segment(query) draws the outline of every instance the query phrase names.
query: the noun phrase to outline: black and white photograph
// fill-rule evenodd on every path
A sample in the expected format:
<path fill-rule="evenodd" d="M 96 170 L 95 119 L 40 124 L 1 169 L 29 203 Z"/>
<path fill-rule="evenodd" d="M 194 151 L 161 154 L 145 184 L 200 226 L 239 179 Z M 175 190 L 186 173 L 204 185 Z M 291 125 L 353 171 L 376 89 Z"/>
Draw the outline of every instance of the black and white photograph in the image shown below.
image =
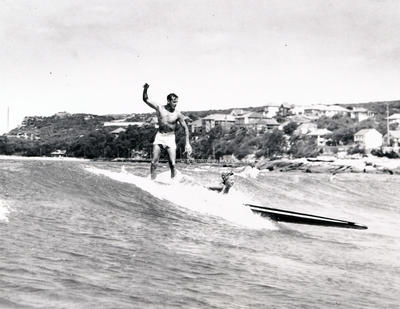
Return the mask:
<path fill-rule="evenodd" d="M 60 0 L 0 0 L 0 309 L 209 309 L 280 308 L 329 309 L 400 308 L 400 28 L 400 0 Z"/>

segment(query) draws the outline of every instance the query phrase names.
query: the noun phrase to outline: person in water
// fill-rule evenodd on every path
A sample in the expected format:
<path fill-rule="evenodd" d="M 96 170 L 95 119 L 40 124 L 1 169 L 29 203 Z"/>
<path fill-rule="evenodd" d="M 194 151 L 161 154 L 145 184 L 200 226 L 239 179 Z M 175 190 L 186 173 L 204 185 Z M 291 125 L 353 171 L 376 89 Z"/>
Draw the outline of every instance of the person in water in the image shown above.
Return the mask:
<path fill-rule="evenodd" d="M 155 172 L 158 164 L 162 149 L 166 150 L 168 154 L 168 160 L 172 178 L 176 177 L 176 169 L 175 167 L 176 153 L 175 130 L 178 122 L 182 125 L 185 131 L 185 151 L 189 157 L 193 149 L 192 148 L 189 142 L 189 130 L 184 119 L 183 114 L 176 109 L 178 101 L 178 97 L 176 94 L 172 93 L 167 96 L 167 104 L 165 105 L 158 104 L 149 100 L 147 90 L 148 92 L 149 84 L 145 83 L 143 91 L 143 101 L 152 108 L 155 109 L 159 127 L 153 143 L 153 156 L 150 169 L 151 175 L 151 179 L 156 179 L 156 174 Z"/>
<path fill-rule="evenodd" d="M 222 186 L 214 187 L 208 187 L 209 190 L 216 191 L 220 193 L 225 194 L 229 193 L 229 191 L 234 184 L 235 182 L 234 177 L 234 173 L 231 171 L 227 172 L 223 172 L 221 175 L 222 181 Z"/>

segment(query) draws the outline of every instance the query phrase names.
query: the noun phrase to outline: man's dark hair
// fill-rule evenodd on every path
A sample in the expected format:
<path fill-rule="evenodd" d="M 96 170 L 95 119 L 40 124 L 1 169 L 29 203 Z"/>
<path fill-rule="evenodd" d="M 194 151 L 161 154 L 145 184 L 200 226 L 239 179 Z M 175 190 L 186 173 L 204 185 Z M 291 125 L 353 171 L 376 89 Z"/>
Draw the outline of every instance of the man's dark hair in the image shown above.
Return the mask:
<path fill-rule="evenodd" d="M 231 176 L 235 174 L 231 171 L 227 171 L 229 172 L 224 172 L 221 174 L 222 182 L 225 186 L 226 180 Z"/>
<path fill-rule="evenodd" d="M 175 93 L 171 93 L 167 96 L 167 100 L 169 101 L 173 99 L 174 98 L 178 98 L 178 97 Z"/>

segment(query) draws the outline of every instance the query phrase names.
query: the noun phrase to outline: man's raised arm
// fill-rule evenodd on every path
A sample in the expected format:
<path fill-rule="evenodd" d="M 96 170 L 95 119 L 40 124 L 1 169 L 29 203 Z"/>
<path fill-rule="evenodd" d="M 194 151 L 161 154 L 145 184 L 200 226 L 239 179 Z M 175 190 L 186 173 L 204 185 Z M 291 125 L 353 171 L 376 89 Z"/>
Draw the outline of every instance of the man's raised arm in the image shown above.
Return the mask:
<path fill-rule="evenodd" d="M 143 101 L 149 106 L 154 109 L 157 109 L 158 106 L 159 105 L 153 102 L 149 101 L 147 91 L 149 87 L 149 84 L 145 83 L 143 87 L 144 88 L 143 91 Z"/>

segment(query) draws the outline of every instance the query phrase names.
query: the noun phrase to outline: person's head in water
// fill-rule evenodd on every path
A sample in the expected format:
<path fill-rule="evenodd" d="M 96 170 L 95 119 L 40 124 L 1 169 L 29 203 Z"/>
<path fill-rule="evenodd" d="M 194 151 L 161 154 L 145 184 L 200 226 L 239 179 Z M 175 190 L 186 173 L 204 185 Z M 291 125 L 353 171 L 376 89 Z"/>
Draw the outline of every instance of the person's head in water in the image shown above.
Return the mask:
<path fill-rule="evenodd" d="M 174 93 L 170 93 L 169 95 L 168 93 L 167 100 L 168 104 L 172 110 L 175 110 L 176 106 L 178 102 L 178 96 Z"/>
<path fill-rule="evenodd" d="M 234 173 L 231 171 L 227 172 L 223 172 L 221 175 L 223 187 L 223 193 L 228 193 L 229 189 L 233 186 L 235 182 L 234 177 Z"/>

